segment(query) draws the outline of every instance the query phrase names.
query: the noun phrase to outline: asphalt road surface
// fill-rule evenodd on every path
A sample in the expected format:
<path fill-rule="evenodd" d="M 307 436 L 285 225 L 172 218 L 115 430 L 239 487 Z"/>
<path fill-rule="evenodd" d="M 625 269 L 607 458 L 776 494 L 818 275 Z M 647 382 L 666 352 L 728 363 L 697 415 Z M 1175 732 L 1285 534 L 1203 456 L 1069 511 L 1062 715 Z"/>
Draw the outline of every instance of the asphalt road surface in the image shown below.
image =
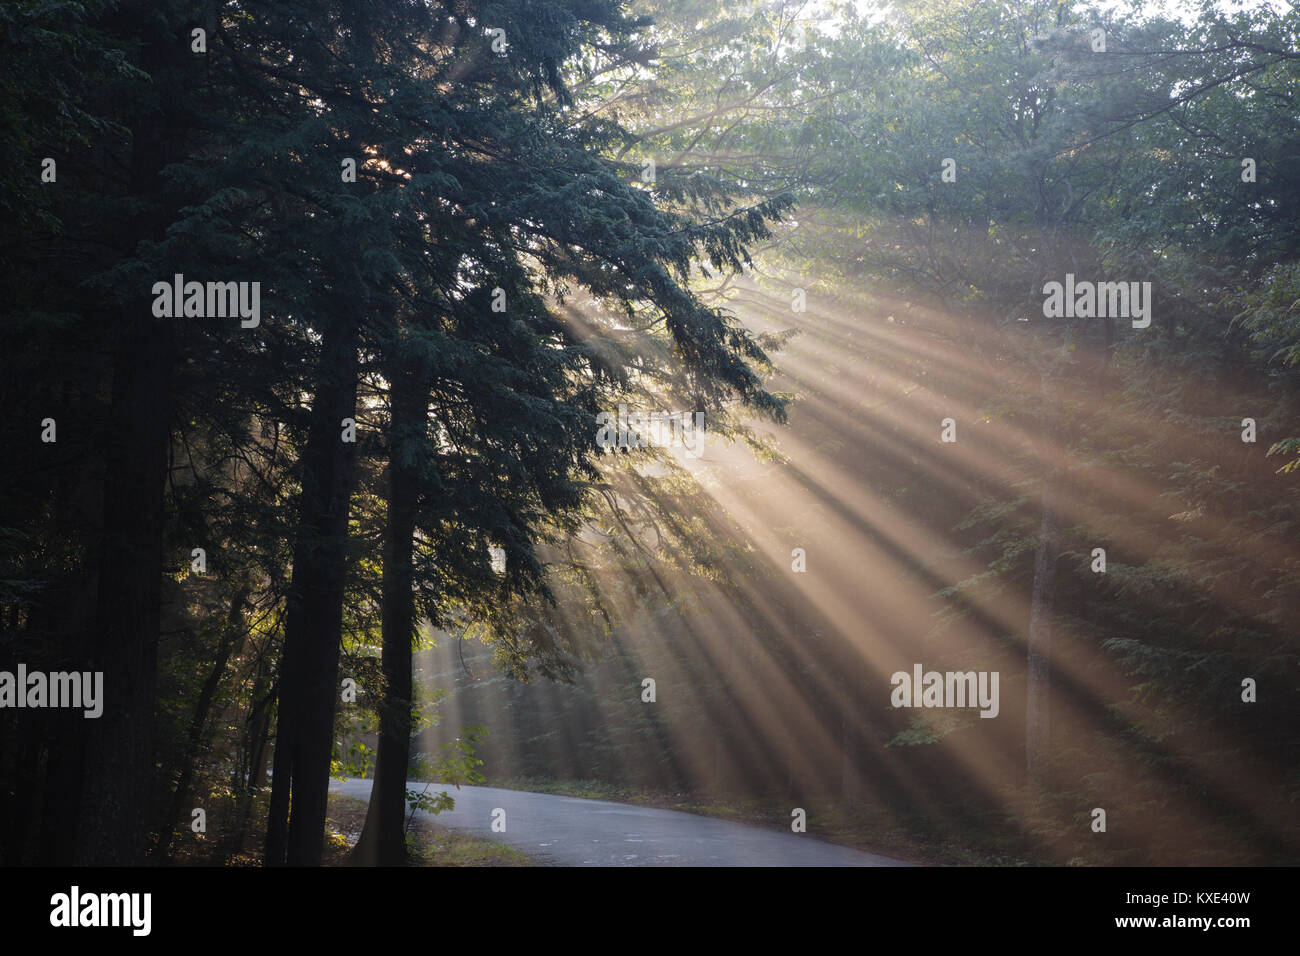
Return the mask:
<path fill-rule="evenodd" d="M 830 844 L 805 833 L 782 832 L 681 812 L 587 799 L 483 787 L 454 787 L 430 784 L 428 792 L 447 791 L 454 798 L 455 808 L 432 817 L 437 823 L 508 844 L 542 864 L 565 866 L 910 866 L 902 861 Z M 366 779 L 350 779 L 344 782 L 331 781 L 331 791 L 368 801 L 372 782 Z M 492 832 L 493 811 L 504 810 L 505 832 Z M 407 787 L 422 790 L 425 785 L 411 782 Z"/>

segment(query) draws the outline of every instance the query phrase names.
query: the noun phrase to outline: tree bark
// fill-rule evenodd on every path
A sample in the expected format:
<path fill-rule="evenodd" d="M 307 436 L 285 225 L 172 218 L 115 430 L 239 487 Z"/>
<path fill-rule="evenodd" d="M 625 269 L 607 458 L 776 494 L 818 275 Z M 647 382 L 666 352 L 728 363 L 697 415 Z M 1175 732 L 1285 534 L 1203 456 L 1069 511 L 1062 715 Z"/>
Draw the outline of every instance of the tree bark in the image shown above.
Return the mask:
<path fill-rule="evenodd" d="M 103 672 L 103 714 L 91 723 L 86 750 L 76 862 L 81 865 L 128 865 L 138 862 L 145 848 L 154 769 L 152 743 L 162 575 L 163 495 L 168 448 L 171 351 L 171 327 L 137 315 L 122 314 L 112 405 L 114 437 L 108 454 L 98 600 L 91 670 Z M 140 314 L 150 315 L 146 304 Z"/>
<path fill-rule="evenodd" d="M 81 865 L 125 865 L 140 862 L 146 849 L 154 773 L 153 732 L 163 559 L 164 489 L 169 451 L 175 319 L 155 320 L 147 288 L 120 308 L 113 336 L 113 377 L 104 482 L 103 517 L 95 624 L 89 655 L 92 670 L 103 672 L 103 714 L 89 722 L 74 860 Z M 107 25 L 133 40 L 143 40 L 141 62 L 159 93 L 159 100 L 132 124 L 129 195 L 140 202 L 143 212 L 127 217 L 112 239 L 121 256 L 135 256 L 140 241 L 161 238 L 174 214 L 161 171 L 182 156 L 187 135 L 182 102 L 185 49 L 161 14 L 145 16 L 144 3 L 118 9 Z"/>
<path fill-rule="evenodd" d="M 418 468 L 412 466 L 402 447 L 422 440 L 426 413 L 425 397 L 408 372 L 395 373 L 390 395 L 389 480 L 381 594 L 382 666 L 386 693 L 380 709 L 380 728 L 374 780 L 365 824 L 352 859 L 363 865 L 404 865 L 407 861 L 405 836 L 406 786 L 409 764 L 413 688 L 412 655 L 416 615 L 414 595 L 413 542 L 419 482 Z"/>
<path fill-rule="evenodd" d="M 281 668 L 271 807 L 266 844 L 266 865 L 319 865 L 321 861 L 333 738 L 346 563 L 348 509 L 353 483 L 353 446 L 340 440 L 343 418 L 355 418 L 357 397 L 357 328 L 352 317 L 335 317 L 322 333 L 321 378 L 313 406 L 308 439 L 304 453 L 298 529 L 294 547 L 293 577 L 287 600 L 284 655 Z"/>

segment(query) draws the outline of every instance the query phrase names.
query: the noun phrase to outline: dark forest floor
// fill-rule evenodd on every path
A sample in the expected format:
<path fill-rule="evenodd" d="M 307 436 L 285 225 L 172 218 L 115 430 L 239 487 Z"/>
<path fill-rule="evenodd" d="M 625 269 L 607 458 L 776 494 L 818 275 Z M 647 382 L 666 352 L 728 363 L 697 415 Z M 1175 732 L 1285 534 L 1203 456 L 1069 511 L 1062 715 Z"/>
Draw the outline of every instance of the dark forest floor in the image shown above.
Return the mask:
<path fill-rule="evenodd" d="M 411 821 L 408 836 L 412 866 L 453 867 L 534 866 L 534 862 L 524 854 L 507 846 L 457 831 L 425 819 Z M 261 838 L 265 830 L 266 799 L 263 793 L 256 801 L 253 821 L 246 831 L 240 846 L 232 850 L 230 842 L 219 839 L 215 833 L 196 837 L 184 833 L 174 842 L 168 863 L 174 866 L 218 866 L 257 867 L 262 865 Z M 367 812 L 367 802 L 332 792 L 328 798 L 325 842 L 322 866 L 348 866 L 348 856 L 360 836 Z"/>
<path fill-rule="evenodd" d="M 408 834 L 413 866 L 460 867 L 533 866 L 533 861 L 521 852 L 502 844 L 463 833 L 417 817 L 411 823 Z M 367 802 L 338 794 L 330 794 L 327 814 L 327 833 L 324 866 L 346 866 L 347 857 L 358 840 L 367 812 Z"/>

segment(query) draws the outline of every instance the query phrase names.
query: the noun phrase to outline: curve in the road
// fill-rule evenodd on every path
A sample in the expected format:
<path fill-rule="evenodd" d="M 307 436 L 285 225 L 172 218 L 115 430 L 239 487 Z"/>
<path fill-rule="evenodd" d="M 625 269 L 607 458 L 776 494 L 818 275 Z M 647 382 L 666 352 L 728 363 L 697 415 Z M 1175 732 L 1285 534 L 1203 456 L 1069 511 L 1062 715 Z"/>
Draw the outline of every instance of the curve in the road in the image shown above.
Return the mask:
<path fill-rule="evenodd" d="M 428 786 L 429 792 L 447 791 L 454 798 L 455 808 L 432 817 L 437 823 L 505 843 L 545 864 L 567 866 L 911 866 L 906 862 L 827 843 L 806 834 L 785 833 L 689 813 L 596 800 L 484 787 L 454 787 L 438 784 Z M 331 791 L 368 801 L 372 782 L 366 778 L 331 782 Z M 496 810 L 504 810 L 505 832 L 494 832 L 492 825 Z M 424 789 L 424 784 L 411 782 L 409 788 Z"/>

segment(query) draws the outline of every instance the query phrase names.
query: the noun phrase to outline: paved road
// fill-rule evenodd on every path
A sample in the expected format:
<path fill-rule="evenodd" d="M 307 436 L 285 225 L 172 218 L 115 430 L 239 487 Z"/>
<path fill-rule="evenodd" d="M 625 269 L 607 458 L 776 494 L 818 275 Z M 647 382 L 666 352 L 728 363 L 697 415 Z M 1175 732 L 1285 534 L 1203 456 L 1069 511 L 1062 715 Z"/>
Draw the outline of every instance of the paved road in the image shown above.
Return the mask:
<path fill-rule="evenodd" d="M 435 822 L 508 844 L 544 864 L 566 866 L 909 866 L 905 862 L 823 842 L 807 834 L 786 833 L 687 813 L 595 800 L 483 787 L 452 787 L 431 784 L 428 792 L 449 791 L 455 801 L 455 809 L 436 815 Z M 331 791 L 368 801 L 372 781 L 351 778 L 345 782 L 331 781 Z M 505 810 L 506 833 L 492 833 L 493 810 Z M 423 785 L 412 782 L 409 787 L 422 790 Z"/>

